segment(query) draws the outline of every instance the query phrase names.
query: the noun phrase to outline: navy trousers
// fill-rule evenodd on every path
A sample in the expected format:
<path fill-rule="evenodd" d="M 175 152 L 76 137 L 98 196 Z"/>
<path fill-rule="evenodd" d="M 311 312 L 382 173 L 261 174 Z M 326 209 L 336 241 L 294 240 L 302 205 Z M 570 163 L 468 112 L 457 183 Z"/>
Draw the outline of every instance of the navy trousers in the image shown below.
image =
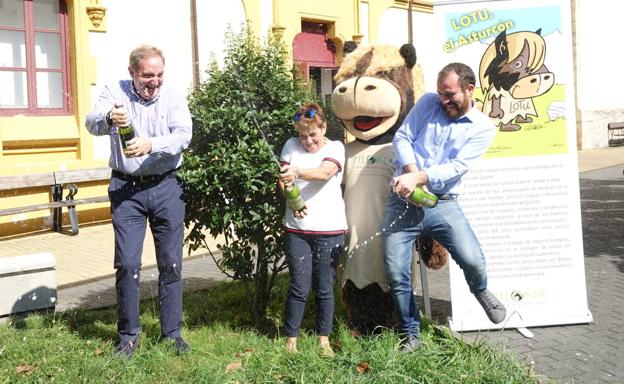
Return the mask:
<path fill-rule="evenodd" d="M 317 309 L 316 328 L 317 335 L 328 336 L 331 332 L 333 323 L 334 305 L 334 298 L 333 285 L 336 272 L 336 266 L 344 245 L 345 234 L 333 235 L 302 234 L 286 232 L 287 258 L 290 276 L 289 290 L 286 302 L 284 328 L 285 336 L 294 337 L 299 335 L 300 328 L 308 295 L 311 289 L 314 290 Z"/>
<path fill-rule="evenodd" d="M 147 221 L 153 234 L 159 275 L 159 295 L 161 334 L 165 337 L 179 337 L 182 324 L 182 301 L 183 297 L 182 264 L 185 206 L 182 187 L 178 177 L 171 177 L 158 181 L 146 182 L 128 181 L 112 176 L 108 192 L 111 203 L 112 219 L 115 237 L 115 250 L 114 267 L 116 271 L 116 290 L 117 296 L 118 334 L 120 343 L 130 341 L 137 337 L 141 329 L 139 315 L 141 257 Z"/>

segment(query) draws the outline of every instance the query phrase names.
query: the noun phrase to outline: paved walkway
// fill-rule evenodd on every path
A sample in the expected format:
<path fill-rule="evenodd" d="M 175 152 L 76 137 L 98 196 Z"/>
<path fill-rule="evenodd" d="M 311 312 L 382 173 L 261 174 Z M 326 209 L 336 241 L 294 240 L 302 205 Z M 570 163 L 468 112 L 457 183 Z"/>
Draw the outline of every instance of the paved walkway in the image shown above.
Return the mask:
<path fill-rule="evenodd" d="M 484 333 L 467 332 L 462 336 L 469 340 L 485 337 L 492 345 L 504 345 L 507 350 L 517 354 L 521 359 L 534 365 L 534 371 L 563 383 L 624 383 L 624 229 L 624 179 L 622 172 L 624 161 L 624 147 L 579 152 L 579 164 L 585 262 L 589 306 L 595 321 L 590 324 L 531 328 L 535 338 L 525 338 L 515 330 L 495 331 Z M 0 263 L 3 257 L 52 251 L 56 259 L 58 292 L 57 310 L 62 311 L 73 308 L 96 308 L 115 304 L 112 258 L 113 251 L 112 228 L 110 224 L 82 227 L 78 236 L 71 237 L 52 232 L 38 235 L 0 241 Z M 200 250 L 185 256 L 183 271 L 186 290 L 204 289 L 224 279 L 207 252 Z M 429 273 L 430 292 L 433 318 L 443 324 L 451 314 L 448 270 Z M 148 233 L 144 247 L 142 282 L 142 293 L 145 298 L 156 295 L 157 287 L 153 244 Z"/>
<path fill-rule="evenodd" d="M 42 234 L 0 241 L 0 260 L 4 257 L 47 252 L 52 252 L 56 261 L 56 271 L 57 287 L 62 288 L 74 285 L 83 285 L 90 282 L 114 275 L 113 263 L 114 245 L 112 224 L 107 223 L 102 225 L 82 226 L 77 236 L 69 236 L 50 231 Z M 143 247 L 144 252 L 142 258 L 143 270 L 156 265 L 153 239 L 148 226 Z M 207 249 L 202 249 L 190 252 L 189 247 L 184 247 L 184 257 L 194 259 L 200 257 L 209 257 Z M 215 240 L 208 237 L 208 244 L 213 252 L 216 251 Z"/>

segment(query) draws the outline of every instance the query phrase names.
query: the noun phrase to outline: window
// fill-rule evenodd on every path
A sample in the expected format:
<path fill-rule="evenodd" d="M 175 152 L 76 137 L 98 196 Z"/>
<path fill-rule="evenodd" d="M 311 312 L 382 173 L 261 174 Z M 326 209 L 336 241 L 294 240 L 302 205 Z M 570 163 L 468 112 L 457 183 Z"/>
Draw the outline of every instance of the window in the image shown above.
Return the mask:
<path fill-rule="evenodd" d="M 0 114 L 5 115 L 51 115 L 70 114 L 69 82 L 69 58 L 66 34 L 67 28 L 67 13 L 65 0 L 0 0 L 0 85 Z"/>

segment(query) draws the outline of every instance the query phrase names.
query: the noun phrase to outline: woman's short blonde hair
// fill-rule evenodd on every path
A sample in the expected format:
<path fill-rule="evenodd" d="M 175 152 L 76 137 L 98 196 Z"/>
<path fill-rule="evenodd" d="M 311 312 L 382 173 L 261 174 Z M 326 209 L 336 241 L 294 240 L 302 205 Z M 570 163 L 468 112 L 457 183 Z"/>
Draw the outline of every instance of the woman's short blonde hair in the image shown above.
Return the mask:
<path fill-rule="evenodd" d="M 322 107 L 316 103 L 312 102 L 301 105 L 293 116 L 293 120 L 295 121 L 295 128 L 299 131 L 305 131 L 315 127 L 321 128 L 326 121 L 324 115 Z"/>

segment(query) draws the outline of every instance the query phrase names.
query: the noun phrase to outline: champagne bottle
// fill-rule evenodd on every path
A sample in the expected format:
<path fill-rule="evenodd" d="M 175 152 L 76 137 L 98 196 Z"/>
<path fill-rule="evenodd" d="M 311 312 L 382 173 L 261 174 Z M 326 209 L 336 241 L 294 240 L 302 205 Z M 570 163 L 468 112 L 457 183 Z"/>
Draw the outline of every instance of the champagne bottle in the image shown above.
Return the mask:
<path fill-rule="evenodd" d="M 298 186 L 294 183 L 286 186 L 285 190 L 285 194 L 287 199 L 287 203 L 291 210 L 296 211 L 302 210 L 305 206 L 305 202 L 301 194 Z"/>
<path fill-rule="evenodd" d="M 128 142 L 134 139 L 135 137 L 135 132 L 132 123 L 128 125 L 123 127 L 118 127 L 118 131 L 124 154 L 127 149 L 128 143 Z"/>
<path fill-rule="evenodd" d="M 128 125 L 124 126 L 119 126 L 117 127 L 120 140 L 122 147 L 122 152 L 126 153 L 128 143 L 136 137 L 135 131 L 132 123 L 129 121 Z M 123 104 L 117 103 L 114 105 L 119 108 L 123 108 Z"/>
<path fill-rule="evenodd" d="M 438 201 L 438 197 L 431 193 L 426 191 L 422 188 L 417 186 L 409 197 L 409 199 L 412 203 L 422 205 L 431 208 L 436 205 Z"/>

